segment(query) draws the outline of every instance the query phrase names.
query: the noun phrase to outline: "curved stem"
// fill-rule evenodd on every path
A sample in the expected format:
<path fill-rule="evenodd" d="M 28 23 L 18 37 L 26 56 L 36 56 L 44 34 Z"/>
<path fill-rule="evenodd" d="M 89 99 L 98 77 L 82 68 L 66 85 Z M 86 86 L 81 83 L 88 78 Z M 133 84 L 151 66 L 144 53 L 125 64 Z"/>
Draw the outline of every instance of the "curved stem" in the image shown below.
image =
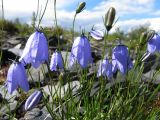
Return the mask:
<path fill-rule="evenodd" d="M 60 44 L 59 37 L 60 37 L 59 33 L 57 20 L 56 9 L 56 0 L 54 0 L 54 9 L 55 21 L 55 25 L 57 29 L 58 38 L 57 36 L 58 42 L 58 50 L 60 53 Z"/>
<path fill-rule="evenodd" d="M 3 0 L 2 1 L 2 21 L 4 18 L 4 11 Z"/>
<path fill-rule="evenodd" d="M 0 47 L 0 60 L 1 62 L 2 54 L 2 47 L 1 49 L 2 45 L 3 33 L 3 26 L 4 22 L 3 24 L 4 20 L 4 13 L 3 0 L 2 1 L 2 23 L 1 30 L 1 34 Z M 1 69 L 1 65 L 0 63 L 0 67 Z"/>
<path fill-rule="evenodd" d="M 107 40 L 109 31 L 106 32 L 105 30 L 104 41 L 104 46 L 102 54 L 104 56 L 102 56 L 104 60 L 105 55 L 105 51 L 107 46 Z"/>
<path fill-rule="evenodd" d="M 75 13 L 72 26 L 72 43 L 74 40 L 74 28 L 76 16 L 78 14 Z"/>
<path fill-rule="evenodd" d="M 36 17 L 35 15 L 35 20 L 36 22 L 39 12 L 39 0 L 38 0 L 37 6 Z M 36 26 L 35 24 L 34 28 Z"/>
<path fill-rule="evenodd" d="M 39 30 L 39 26 L 45 13 L 48 3 L 48 0 L 47 0 L 45 6 L 44 10 L 41 17 L 40 18 L 38 24 L 38 28 Z"/>

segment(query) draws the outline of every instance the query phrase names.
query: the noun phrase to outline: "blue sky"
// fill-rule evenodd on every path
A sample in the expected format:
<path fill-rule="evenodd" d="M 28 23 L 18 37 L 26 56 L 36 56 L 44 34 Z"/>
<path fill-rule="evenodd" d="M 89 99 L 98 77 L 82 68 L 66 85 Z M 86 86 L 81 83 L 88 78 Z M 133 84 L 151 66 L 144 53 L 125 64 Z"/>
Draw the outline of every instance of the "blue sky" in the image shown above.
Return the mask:
<path fill-rule="evenodd" d="M 99 28 L 103 28 L 102 18 L 110 7 L 115 7 L 117 12 L 116 17 L 120 19 L 119 20 L 112 31 L 113 31 L 118 27 L 124 31 L 128 31 L 133 28 L 140 25 L 150 25 L 150 28 L 156 30 L 156 31 L 160 31 L 160 0 L 84 0 L 86 3 L 86 8 L 83 12 L 78 15 L 76 20 L 76 24 L 75 26 L 77 30 L 81 27 L 80 26 L 88 30 L 94 25 Z M 31 17 L 33 12 L 36 11 L 37 1 L 38 0 L 4 0 L 5 17 L 6 19 L 10 19 L 12 20 L 18 17 L 21 21 L 26 22 L 29 24 L 31 23 Z M 57 0 L 57 15 L 59 23 L 62 27 L 70 29 L 71 28 L 72 22 L 76 7 L 79 5 L 77 4 L 83 1 L 81 0 Z M 46 13 L 43 19 L 42 24 L 42 25 L 49 26 L 54 26 L 54 20 L 53 1 L 55 0 L 49 0 L 49 2 Z M 43 9 L 44 7 L 45 0 L 40 0 L 40 3 L 42 6 Z"/>

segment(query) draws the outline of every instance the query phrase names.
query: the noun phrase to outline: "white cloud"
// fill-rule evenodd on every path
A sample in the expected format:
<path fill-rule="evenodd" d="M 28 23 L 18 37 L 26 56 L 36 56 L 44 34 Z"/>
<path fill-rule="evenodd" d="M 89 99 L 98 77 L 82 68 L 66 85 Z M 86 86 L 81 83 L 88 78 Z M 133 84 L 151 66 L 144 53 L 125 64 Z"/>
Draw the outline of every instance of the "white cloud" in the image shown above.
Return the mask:
<path fill-rule="evenodd" d="M 160 22 L 160 17 L 158 18 L 152 18 L 138 19 L 134 19 L 121 21 L 117 22 L 116 26 L 114 27 L 119 27 L 123 29 L 124 31 L 125 29 L 129 31 L 130 30 L 135 27 L 137 27 L 143 25 L 148 25 L 150 29 L 152 29 L 156 31 L 160 31 L 160 24 L 159 20 Z"/>
<path fill-rule="evenodd" d="M 107 0 L 109 1 L 104 1 L 100 3 L 97 7 L 94 8 L 94 10 L 99 11 L 106 11 L 111 7 L 115 7 L 118 14 L 118 15 L 123 16 L 121 15 L 138 14 L 147 13 L 152 11 L 154 3 L 154 0 L 142 0 L 144 1 L 138 0 L 120 0 L 122 1 L 116 0 Z"/>
<path fill-rule="evenodd" d="M 152 2 L 153 4 L 155 0 L 134 0 L 141 4 L 148 5 L 152 4 Z"/>
<path fill-rule="evenodd" d="M 77 15 L 76 23 L 75 27 L 79 30 L 79 26 L 85 27 L 85 28 L 89 29 L 93 26 L 91 25 L 103 26 L 102 17 L 107 11 L 110 6 L 115 7 L 117 12 L 117 16 L 120 16 L 120 21 L 115 25 L 121 27 L 125 30 L 127 30 L 136 25 L 140 25 L 142 23 L 150 23 L 152 28 L 156 29 L 160 29 L 157 27 L 160 26 L 158 22 L 159 19 L 160 21 L 160 18 L 149 18 L 137 20 L 132 18 L 126 20 L 125 17 L 130 15 L 134 16 L 144 14 L 151 14 L 151 12 L 155 14 L 156 15 L 160 14 L 160 12 L 153 12 L 154 10 L 154 4 L 155 0 L 108 0 L 106 1 L 102 1 L 96 6 L 89 10 L 85 10 L 81 13 Z M 14 18 L 19 17 L 23 18 L 26 22 L 30 23 L 31 21 L 31 17 L 34 10 L 36 13 L 37 5 L 37 0 L 4 0 L 5 16 L 7 18 L 13 19 Z M 64 27 L 71 28 L 73 18 L 75 11 L 67 11 L 65 8 L 72 6 L 79 3 L 81 1 L 79 0 L 57 0 L 57 16 L 59 23 L 60 24 Z M 54 24 L 54 10 L 53 6 L 54 6 L 53 2 L 55 2 L 53 0 L 49 0 L 49 4 L 48 4 L 46 12 L 44 16 L 42 24 L 49 26 L 53 26 Z M 47 0 L 40 0 L 40 4 L 44 6 L 42 6 L 44 9 L 45 1 Z"/>

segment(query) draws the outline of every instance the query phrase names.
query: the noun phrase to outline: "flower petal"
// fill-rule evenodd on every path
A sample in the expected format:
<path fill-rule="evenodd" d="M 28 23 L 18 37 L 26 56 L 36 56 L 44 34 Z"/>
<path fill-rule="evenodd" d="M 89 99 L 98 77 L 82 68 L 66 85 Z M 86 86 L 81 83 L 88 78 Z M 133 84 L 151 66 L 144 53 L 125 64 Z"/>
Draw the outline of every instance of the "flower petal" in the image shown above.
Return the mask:
<path fill-rule="evenodd" d="M 56 53 L 55 51 L 52 55 L 50 66 L 50 70 L 53 71 L 57 71 L 57 67 L 60 67 L 58 68 L 63 69 L 64 68 L 63 63 L 63 59 L 61 53 L 60 53 L 56 51 Z"/>
<path fill-rule="evenodd" d="M 116 46 L 113 50 L 112 58 L 113 60 L 112 62 L 113 66 L 112 70 L 115 74 L 117 68 L 122 72 L 120 73 L 125 74 L 126 74 L 127 71 L 133 67 L 133 64 L 129 56 L 128 49 L 126 46 L 122 45 L 120 45 Z M 117 67 L 116 69 L 116 65 Z"/>
<path fill-rule="evenodd" d="M 6 85 L 8 90 L 11 95 L 16 88 L 17 90 L 18 84 L 16 80 L 16 77 L 15 64 L 14 63 L 12 64 L 11 65 L 8 71 L 7 76 L 7 81 Z"/>
<path fill-rule="evenodd" d="M 160 53 L 160 36 L 157 34 L 155 34 L 152 39 L 148 41 L 147 48 L 147 49 L 150 53 L 154 53 L 155 51 L 159 51 Z"/>
<path fill-rule="evenodd" d="M 102 76 L 106 77 L 106 76 L 110 79 L 113 75 L 112 68 L 112 64 L 108 61 L 110 60 L 106 59 L 101 62 L 103 63 L 100 63 L 97 75 L 97 77 Z"/>
<path fill-rule="evenodd" d="M 44 61 L 48 61 L 48 46 L 47 41 L 43 33 L 42 33 L 38 31 L 37 31 L 31 35 L 28 40 L 25 47 L 22 55 L 20 59 L 18 60 L 21 62 L 25 61 L 23 62 L 26 63 L 31 63 L 33 67 L 37 68 L 38 66 L 39 68 L 40 64 L 46 62 Z"/>
<path fill-rule="evenodd" d="M 91 30 L 90 35 L 91 36 L 95 39 L 98 40 L 102 40 L 104 36 L 104 33 L 102 31 L 98 30 Z"/>
<path fill-rule="evenodd" d="M 79 37 L 77 37 L 74 42 L 72 47 L 70 59 L 70 66 L 71 66 L 76 62 L 74 61 L 78 61 L 78 62 L 81 66 L 82 68 L 86 68 L 88 64 L 93 62 L 93 60 L 91 54 L 91 48 L 88 40 L 87 37 L 83 36 Z"/>
<path fill-rule="evenodd" d="M 20 63 L 17 63 L 16 66 L 17 66 L 15 70 L 16 74 L 16 77 L 18 85 L 26 92 L 28 92 L 29 88 L 29 83 L 28 85 L 27 77 L 24 66 Z"/>

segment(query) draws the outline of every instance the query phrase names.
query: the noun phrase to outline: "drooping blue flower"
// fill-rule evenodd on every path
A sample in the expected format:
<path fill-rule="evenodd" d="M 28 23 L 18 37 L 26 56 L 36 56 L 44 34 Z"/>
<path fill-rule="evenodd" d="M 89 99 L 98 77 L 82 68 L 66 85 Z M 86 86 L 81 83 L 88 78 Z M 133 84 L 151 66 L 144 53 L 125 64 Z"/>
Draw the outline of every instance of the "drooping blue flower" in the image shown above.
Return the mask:
<path fill-rule="evenodd" d="M 153 53 L 157 51 L 160 52 L 160 36 L 158 34 L 154 34 L 154 36 L 148 41 L 147 48 L 148 52 Z"/>
<path fill-rule="evenodd" d="M 6 86 L 10 94 L 12 94 L 13 91 L 19 87 L 17 86 L 21 87 L 26 93 L 29 89 L 29 85 L 27 80 L 27 76 L 25 70 L 25 69 L 22 63 L 18 62 L 16 63 L 12 63 L 8 71 L 7 77 Z"/>
<path fill-rule="evenodd" d="M 46 62 L 44 61 L 48 61 L 48 48 L 47 41 L 43 33 L 38 31 L 36 31 L 36 32 L 32 34 L 29 38 L 23 51 L 23 53 L 20 59 L 19 60 L 19 61 L 24 63 L 26 64 L 31 63 L 33 67 L 37 68 L 41 65 L 39 64 Z"/>
<path fill-rule="evenodd" d="M 97 30 L 93 29 L 90 31 L 90 36 L 97 40 L 102 40 L 104 38 L 104 34 L 101 30 Z"/>
<path fill-rule="evenodd" d="M 109 80 L 113 75 L 112 68 L 112 63 L 108 61 L 110 60 L 106 59 L 103 59 L 105 60 L 101 61 L 101 63 L 100 63 L 97 75 L 97 77 L 103 76 L 106 77 L 107 76 Z"/>
<path fill-rule="evenodd" d="M 31 94 L 27 99 L 25 103 L 25 109 L 26 111 L 31 109 L 35 107 L 39 102 L 41 98 L 43 95 L 42 91 L 39 91 L 37 90 Z"/>
<path fill-rule="evenodd" d="M 86 68 L 89 63 L 92 63 L 93 59 L 91 55 L 91 49 L 90 44 L 86 36 L 82 35 L 81 36 L 76 38 L 74 41 L 71 52 L 70 61 L 70 66 L 71 66 L 77 61 L 80 65 L 82 68 Z"/>
<path fill-rule="evenodd" d="M 130 57 L 129 58 L 128 48 L 126 46 L 122 45 L 119 45 L 115 47 L 112 52 L 112 66 L 113 64 L 112 70 L 114 74 L 117 70 L 121 70 L 119 71 L 123 74 L 127 74 L 125 73 L 133 67 L 133 64 Z"/>
<path fill-rule="evenodd" d="M 50 70 L 53 71 L 57 71 L 57 67 L 61 69 L 63 69 L 64 68 L 63 63 L 63 59 L 61 53 L 60 53 L 56 51 L 52 54 L 52 56 L 50 64 Z"/>

